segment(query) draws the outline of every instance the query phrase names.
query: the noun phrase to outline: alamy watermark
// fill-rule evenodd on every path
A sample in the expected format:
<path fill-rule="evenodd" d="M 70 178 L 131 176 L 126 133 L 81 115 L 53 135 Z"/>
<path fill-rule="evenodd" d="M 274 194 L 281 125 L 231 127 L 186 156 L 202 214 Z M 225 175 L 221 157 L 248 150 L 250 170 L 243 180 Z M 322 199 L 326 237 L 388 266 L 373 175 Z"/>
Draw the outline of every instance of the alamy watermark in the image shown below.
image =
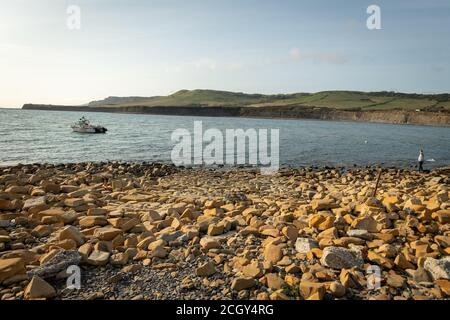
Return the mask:
<path fill-rule="evenodd" d="M 79 266 L 75 265 L 71 265 L 67 268 L 66 273 L 71 275 L 66 279 L 66 287 L 69 289 L 80 289 L 81 287 L 81 270 Z"/>
<path fill-rule="evenodd" d="M 66 12 L 68 15 L 66 21 L 66 25 L 69 30 L 80 30 L 81 28 L 81 9 L 79 6 L 75 5 L 71 5 L 67 7 Z"/>
<path fill-rule="evenodd" d="M 172 132 L 171 139 L 175 144 L 171 154 L 171 159 L 174 164 L 178 166 L 185 165 L 252 165 L 259 166 L 262 174 L 272 174 L 279 170 L 279 129 L 256 129 L 252 128 L 246 129 L 225 129 L 225 137 L 221 130 L 216 128 L 209 128 L 203 132 L 203 121 L 194 121 L 193 136 L 189 130 L 184 128 L 178 128 Z"/>
<path fill-rule="evenodd" d="M 369 30 L 380 30 L 381 28 L 381 8 L 377 5 L 370 5 L 369 7 L 368 5 L 366 12 L 371 15 L 368 17 L 366 21 L 366 25 Z"/>

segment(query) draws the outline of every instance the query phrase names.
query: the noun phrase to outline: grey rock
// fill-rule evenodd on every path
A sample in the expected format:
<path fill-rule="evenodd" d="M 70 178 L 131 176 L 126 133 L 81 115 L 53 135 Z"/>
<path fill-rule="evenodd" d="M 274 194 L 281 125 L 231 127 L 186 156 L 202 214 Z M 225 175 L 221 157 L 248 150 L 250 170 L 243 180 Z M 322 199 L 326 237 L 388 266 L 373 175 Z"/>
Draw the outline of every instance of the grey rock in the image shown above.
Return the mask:
<path fill-rule="evenodd" d="M 41 196 L 39 197 L 27 199 L 24 203 L 23 208 L 24 210 L 41 205 L 45 205 L 47 200 L 47 197 L 45 196 Z"/>
<path fill-rule="evenodd" d="M 312 250 L 310 249 L 317 248 L 320 246 L 316 240 L 309 238 L 297 238 L 295 245 L 295 248 L 298 253 L 307 253 Z"/>
<path fill-rule="evenodd" d="M 0 220 L 0 228 L 5 228 L 9 227 L 11 223 L 10 224 L 10 220 Z"/>
<path fill-rule="evenodd" d="M 78 251 L 73 250 L 69 250 L 65 251 L 60 251 L 53 256 L 50 260 L 46 262 L 42 265 L 26 273 L 30 277 L 36 275 L 42 278 L 48 278 L 56 276 L 59 272 L 67 270 L 68 266 L 74 265 L 78 265 L 81 260 L 81 256 Z"/>
<path fill-rule="evenodd" d="M 357 229 L 352 229 L 354 230 L 349 230 L 347 231 L 347 235 L 350 237 L 355 237 L 366 240 L 370 240 L 374 238 L 373 237 L 367 230 Z"/>
<path fill-rule="evenodd" d="M 359 252 L 353 251 L 345 248 L 339 247 L 335 247 L 331 246 L 327 247 L 323 250 L 323 254 L 320 261 L 322 265 L 332 268 L 337 269 L 349 268 L 356 267 L 361 267 L 364 262 Z"/>
<path fill-rule="evenodd" d="M 450 256 L 440 259 L 436 259 L 429 257 L 425 259 L 424 264 L 424 269 L 428 271 L 434 280 L 443 279 L 450 280 Z"/>

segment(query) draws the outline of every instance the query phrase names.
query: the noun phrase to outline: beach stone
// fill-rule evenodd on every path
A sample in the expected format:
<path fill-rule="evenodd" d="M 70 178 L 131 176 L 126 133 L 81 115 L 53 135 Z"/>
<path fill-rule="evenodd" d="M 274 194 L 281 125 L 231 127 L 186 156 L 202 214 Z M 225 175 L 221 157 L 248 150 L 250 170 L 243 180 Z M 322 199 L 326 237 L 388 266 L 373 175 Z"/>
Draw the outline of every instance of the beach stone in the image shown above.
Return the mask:
<path fill-rule="evenodd" d="M 210 261 L 208 261 L 199 266 L 196 270 L 196 275 L 199 276 L 209 276 L 214 274 L 215 272 L 216 274 L 216 269 L 214 263 Z"/>
<path fill-rule="evenodd" d="M 300 293 L 304 299 L 311 300 L 322 300 L 326 292 L 326 288 L 324 284 L 322 283 L 313 282 L 305 281 L 301 281 L 300 284 L 299 289 Z"/>
<path fill-rule="evenodd" d="M 84 236 L 79 230 L 79 229 L 74 226 L 67 226 L 60 230 L 58 239 L 61 240 L 65 240 L 69 239 L 75 241 L 78 247 L 84 243 Z"/>
<path fill-rule="evenodd" d="M 108 224 L 106 217 L 102 216 L 93 215 L 91 216 L 87 216 L 80 219 L 79 222 L 80 227 L 85 228 L 87 228 L 97 226 L 104 226 Z"/>
<path fill-rule="evenodd" d="M 253 278 L 245 277 L 234 278 L 231 284 L 231 289 L 237 291 L 239 291 L 252 288 L 253 287 L 256 285 L 256 281 Z"/>
<path fill-rule="evenodd" d="M 446 280 L 450 280 L 450 256 L 449 256 L 439 259 L 435 259 L 430 257 L 426 258 L 424 262 L 424 269 L 428 271 L 431 275 L 434 280 L 442 279 Z"/>
<path fill-rule="evenodd" d="M 436 280 L 435 282 L 439 287 L 442 292 L 448 297 L 450 297 L 450 282 L 449 280 L 439 279 L 441 280 Z"/>
<path fill-rule="evenodd" d="M 113 265 L 124 265 L 128 263 L 129 258 L 128 254 L 124 252 L 119 252 L 121 253 L 118 253 L 111 255 L 110 259 L 110 263 Z"/>
<path fill-rule="evenodd" d="M 12 239 L 8 236 L 4 235 L 0 235 L 0 243 L 4 243 L 12 241 L 10 240 Z"/>
<path fill-rule="evenodd" d="M 0 220 L 0 228 L 6 228 L 10 226 L 11 225 L 11 221 L 9 220 Z"/>
<path fill-rule="evenodd" d="M 200 239 L 200 244 L 203 249 L 208 250 L 219 248 L 221 247 L 220 243 L 216 240 L 212 238 L 208 237 L 204 237 Z"/>
<path fill-rule="evenodd" d="M 44 182 L 43 184 L 42 182 L 41 188 L 47 193 L 59 194 L 61 192 L 61 188 L 59 184 L 54 183 L 50 182 Z"/>
<path fill-rule="evenodd" d="M 45 237 L 49 235 L 53 232 L 53 230 L 50 226 L 46 225 L 38 225 L 31 231 L 31 235 L 36 236 L 34 237 L 40 238 Z"/>
<path fill-rule="evenodd" d="M 278 276 L 278 274 L 274 273 L 269 273 L 265 275 L 267 281 L 267 285 L 268 287 L 276 290 L 279 289 L 283 288 L 284 285 L 285 287 L 285 281 Z"/>
<path fill-rule="evenodd" d="M 404 270 L 409 269 L 414 269 L 415 267 L 411 262 L 407 260 L 405 256 L 401 253 L 399 253 L 396 257 L 394 261 L 394 264 L 400 268 Z"/>
<path fill-rule="evenodd" d="M 93 249 L 93 245 L 90 243 L 86 243 L 84 244 L 78 248 L 78 253 L 80 254 L 82 261 L 86 261 Z"/>
<path fill-rule="evenodd" d="M 327 210 L 335 208 L 339 207 L 338 206 L 333 199 L 316 199 L 311 201 L 311 206 L 314 211 Z"/>
<path fill-rule="evenodd" d="M 367 230 L 359 229 L 351 229 L 347 231 L 347 235 L 350 237 L 355 237 L 360 238 L 366 240 L 372 240 L 373 238 L 372 234 L 370 234 Z"/>
<path fill-rule="evenodd" d="M 26 270 L 25 267 L 25 260 L 22 258 L 9 258 L 3 259 L 4 258 L 0 259 L 0 283 L 10 278 L 15 275 L 20 274 L 24 274 Z"/>
<path fill-rule="evenodd" d="M 265 248 L 263 253 L 265 260 L 272 263 L 276 263 L 282 259 L 283 258 L 283 254 L 282 249 L 280 245 L 268 244 Z"/>
<path fill-rule="evenodd" d="M 258 278 L 262 276 L 264 272 L 262 268 L 261 269 L 259 265 L 257 262 L 253 262 L 244 266 L 242 269 L 242 273 L 247 277 L 256 278 Z"/>
<path fill-rule="evenodd" d="M 81 198 L 68 198 L 64 200 L 64 205 L 68 207 L 77 207 L 81 206 L 85 204 L 85 201 Z"/>
<path fill-rule="evenodd" d="M 359 288 L 360 286 L 360 284 L 357 277 L 352 270 L 348 269 L 342 269 L 340 274 L 339 276 L 339 280 L 342 285 L 346 288 Z"/>
<path fill-rule="evenodd" d="M 346 288 L 340 283 L 336 281 L 335 281 L 330 284 L 330 291 L 333 296 L 339 298 L 344 296 L 346 292 Z"/>
<path fill-rule="evenodd" d="M 432 214 L 432 218 L 438 221 L 439 223 L 444 224 L 450 223 L 450 209 L 446 209 L 444 210 L 440 210 L 433 213 Z"/>
<path fill-rule="evenodd" d="M 115 227 L 105 226 L 107 227 L 103 227 L 95 229 L 94 234 L 94 236 L 98 238 L 100 240 L 110 241 L 114 239 L 117 236 L 121 234 L 122 234 L 123 231 L 121 229 L 113 228 Z"/>
<path fill-rule="evenodd" d="M 318 230 L 323 231 L 332 228 L 334 224 L 335 218 L 334 216 L 328 213 L 319 213 L 311 216 L 309 220 L 309 226 L 313 228 L 317 228 Z"/>
<path fill-rule="evenodd" d="M 364 261 L 359 257 L 357 253 L 348 249 L 340 247 L 335 247 L 332 246 L 324 248 L 322 257 L 320 260 L 321 264 L 328 267 L 335 269 L 340 269 L 356 267 L 361 267 Z"/>
<path fill-rule="evenodd" d="M 310 252 L 313 248 L 317 248 L 319 247 L 319 243 L 315 240 L 310 238 L 297 238 L 297 239 L 295 243 L 295 248 L 298 253 L 306 253 Z"/>
<path fill-rule="evenodd" d="M 163 246 L 159 246 L 154 249 L 150 251 L 149 256 L 150 257 L 165 258 L 169 253 L 167 249 Z"/>
<path fill-rule="evenodd" d="M 108 210 L 104 208 L 89 208 L 87 212 L 87 215 L 90 216 L 105 216 L 108 212 Z"/>
<path fill-rule="evenodd" d="M 411 269 L 406 270 L 410 275 L 412 278 L 416 283 L 429 282 L 431 281 L 431 279 L 430 275 L 424 268 L 420 267 L 415 270 L 409 270 Z"/>
<path fill-rule="evenodd" d="M 386 268 L 391 269 L 394 267 L 394 262 L 387 258 L 371 250 L 369 250 L 367 254 L 367 256 L 368 260 L 381 266 Z"/>
<path fill-rule="evenodd" d="M 110 255 L 110 254 L 111 253 L 102 251 L 96 250 L 94 250 L 89 256 L 87 260 L 87 263 L 91 265 L 97 266 L 106 265 L 108 262 Z"/>
<path fill-rule="evenodd" d="M 12 211 L 21 209 L 23 204 L 20 200 L 13 200 L 11 201 L 3 199 L 0 199 L 0 210 L 7 211 Z"/>
<path fill-rule="evenodd" d="M 37 276 L 33 276 L 33 277 L 27 286 L 24 291 L 24 297 L 27 299 L 32 299 L 51 298 L 55 296 L 56 294 L 56 290 L 49 284 L 44 280 L 41 278 Z"/>
<path fill-rule="evenodd" d="M 31 208 L 41 206 L 45 206 L 47 202 L 47 198 L 46 196 L 42 196 L 40 197 L 32 198 L 25 200 L 22 210 L 27 210 Z"/>
<path fill-rule="evenodd" d="M 387 276 L 386 283 L 390 286 L 396 288 L 401 288 L 406 284 L 406 280 L 400 275 L 396 274 L 390 274 Z"/>
<path fill-rule="evenodd" d="M 208 226 L 207 234 L 210 236 L 214 236 L 222 234 L 224 231 L 224 227 L 225 226 L 221 225 L 212 224 Z"/>
<path fill-rule="evenodd" d="M 14 194 L 18 194 L 25 195 L 29 194 L 30 188 L 31 190 L 30 186 L 11 186 L 4 191 L 7 193 Z"/>
<path fill-rule="evenodd" d="M 69 266 L 74 265 L 78 265 L 81 260 L 81 256 L 77 251 L 73 250 L 59 250 L 51 254 L 48 259 L 42 260 L 41 265 L 38 267 L 26 273 L 30 276 L 37 276 L 41 278 L 48 278 L 53 277 L 62 271 L 66 271 Z"/>
<path fill-rule="evenodd" d="M 373 217 L 367 216 L 369 217 L 361 217 L 357 218 L 352 222 L 351 227 L 355 229 L 364 230 L 368 231 L 369 232 L 378 232 L 378 224 L 375 219 L 371 218 Z"/>
<path fill-rule="evenodd" d="M 289 240 L 294 241 L 297 239 L 299 231 L 298 230 L 298 229 L 292 226 L 287 226 L 282 228 L 282 234 L 288 238 Z"/>

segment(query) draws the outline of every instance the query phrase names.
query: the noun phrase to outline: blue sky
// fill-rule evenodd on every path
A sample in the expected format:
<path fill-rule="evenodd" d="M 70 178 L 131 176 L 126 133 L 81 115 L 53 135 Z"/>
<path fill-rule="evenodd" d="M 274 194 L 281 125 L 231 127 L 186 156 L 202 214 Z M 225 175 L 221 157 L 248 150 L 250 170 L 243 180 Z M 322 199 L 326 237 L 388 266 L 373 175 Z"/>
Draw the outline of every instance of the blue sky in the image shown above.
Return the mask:
<path fill-rule="evenodd" d="M 79 104 L 109 96 L 145 96 L 169 94 L 178 90 L 199 88 L 264 93 L 315 92 L 325 90 L 361 90 L 368 91 L 389 90 L 424 93 L 450 92 L 450 1 L 394 0 L 373 1 L 357 0 L 338 1 L 240 0 L 72 0 L 0 1 L 0 107 L 19 107 L 25 103 Z M 381 30 L 370 30 L 366 28 L 367 8 L 371 3 L 381 7 Z M 81 10 L 81 30 L 69 30 L 66 25 L 68 15 L 66 11 L 69 5 L 78 5 Z"/>

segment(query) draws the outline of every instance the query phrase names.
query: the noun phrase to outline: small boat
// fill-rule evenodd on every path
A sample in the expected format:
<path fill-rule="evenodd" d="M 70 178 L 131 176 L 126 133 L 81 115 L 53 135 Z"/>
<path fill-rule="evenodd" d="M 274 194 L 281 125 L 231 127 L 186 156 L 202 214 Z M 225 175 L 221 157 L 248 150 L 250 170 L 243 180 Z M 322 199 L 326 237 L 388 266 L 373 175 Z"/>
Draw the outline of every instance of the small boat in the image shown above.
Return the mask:
<path fill-rule="evenodd" d="M 78 122 L 71 126 L 71 127 L 74 132 L 83 133 L 106 133 L 107 129 L 105 127 L 97 125 L 91 125 L 89 121 L 83 115 L 82 119 L 81 117 Z"/>

